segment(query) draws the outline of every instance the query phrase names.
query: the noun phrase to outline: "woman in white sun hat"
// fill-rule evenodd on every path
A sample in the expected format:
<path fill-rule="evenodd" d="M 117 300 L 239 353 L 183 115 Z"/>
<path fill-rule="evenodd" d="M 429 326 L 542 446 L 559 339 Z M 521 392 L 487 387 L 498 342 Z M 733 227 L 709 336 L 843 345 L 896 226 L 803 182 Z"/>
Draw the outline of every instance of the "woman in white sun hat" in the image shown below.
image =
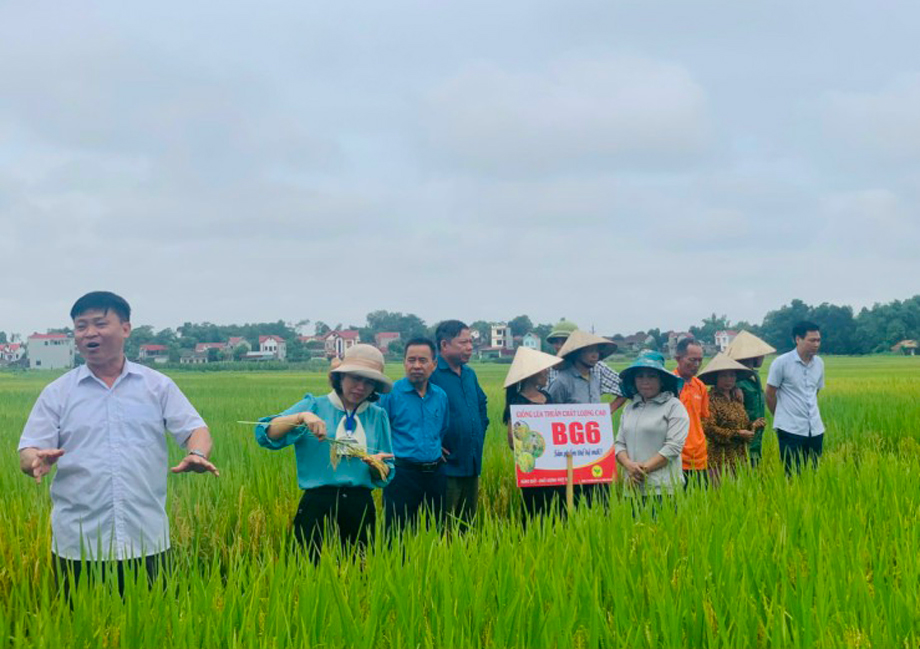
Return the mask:
<path fill-rule="evenodd" d="M 524 429 L 520 426 L 516 434 L 512 427 L 510 409 L 512 405 L 545 405 L 553 402 L 546 388 L 550 368 L 562 363 L 563 359 L 535 350 L 519 346 L 504 383 L 506 398 L 503 419 L 508 431 L 508 444 L 515 452 L 516 460 L 520 454 L 527 452 L 525 446 L 528 442 Z M 532 517 L 546 512 L 555 507 L 558 513 L 564 513 L 564 505 L 565 487 L 550 486 L 548 487 L 529 487 L 521 489 L 526 515 Z"/>
<path fill-rule="evenodd" d="M 323 527 L 334 522 L 341 544 L 365 547 L 373 531 L 376 515 L 371 489 L 384 487 L 394 474 L 390 424 L 386 412 L 374 404 L 379 394 L 389 392 L 393 383 L 384 373 L 384 357 L 377 348 L 366 344 L 357 344 L 347 350 L 341 363 L 328 372 L 332 391 L 320 397 L 309 394 L 279 415 L 264 417 L 255 428 L 256 439 L 260 445 L 273 451 L 291 445 L 295 447 L 298 481 L 303 493 L 293 524 L 295 537 L 301 545 L 306 545 L 314 561 L 318 560 L 323 538 Z"/>

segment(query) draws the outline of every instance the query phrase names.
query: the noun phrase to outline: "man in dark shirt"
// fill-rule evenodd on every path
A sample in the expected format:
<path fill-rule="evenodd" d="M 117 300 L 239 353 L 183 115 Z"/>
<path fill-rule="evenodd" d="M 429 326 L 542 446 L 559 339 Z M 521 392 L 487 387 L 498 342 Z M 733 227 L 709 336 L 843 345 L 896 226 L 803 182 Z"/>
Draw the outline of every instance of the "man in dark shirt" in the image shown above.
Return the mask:
<path fill-rule="evenodd" d="M 467 366 L 472 354 L 472 340 L 469 327 L 459 320 L 449 320 L 440 323 L 436 330 L 436 342 L 438 349 L 437 367 L 430 377 L 430 383 L 446 391 L 450 407 L 449 424 L 444 440 L 447 476 L 446 511 L 467 523 L 471 522 L 476 512 L 485 432 L 488 428 L 487 399 L 478 382 L 475 372 Z"/>

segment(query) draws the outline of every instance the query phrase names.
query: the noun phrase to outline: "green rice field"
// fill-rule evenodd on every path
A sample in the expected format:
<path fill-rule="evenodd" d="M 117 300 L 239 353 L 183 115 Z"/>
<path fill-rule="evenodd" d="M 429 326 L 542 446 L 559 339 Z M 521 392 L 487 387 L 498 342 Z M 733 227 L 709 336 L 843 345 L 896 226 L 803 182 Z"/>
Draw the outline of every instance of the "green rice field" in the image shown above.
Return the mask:
<path fill-rule="evenodd" d="M 489 397 L 492 423 L 487 436 L 480 515 L 473 529 L 463 534 L 422 529 L 388 541 L 381 529 L 364 561 L 345 556 L 330 544 L 317 567 L 291 547 L 290 523 L 298 501 L 293 450 L 272 453 L 255 445 L 251 427 L 234 423 L 281 411 L 306 392 L 326 392 L 325 375 L 281 372 L 176 372 L 171 374 L 209 424 L 215 439 L 214 461 L 222 475 L 170 475 L 169 509 L 176 568 L 166 586 L 129 583 L 123 600 L 112 583 L 80 585 L 70 605 L 58 595 L 50 563 L 49 480 L 38 485 L 19 472 L 16 445 L 32 404 L 54 373 L 0 373 L 0 493 L 0 644 L 12 647 L 554 647 L 863 647 L 920 649 L 920 358 L 897 357 L 825 358 L 828 386 L 819 399 L 828 430 L 821 468 L 787 481 L 779 464 L 775 435 L 767 430 L 762 468 L 725 481 L 720 489 L 682 494 L 652 520 L 647 511 L 636 518 L 615 485 L 610 508 L 581 509 L 564 523 L 551 518 L 522 527 L 512 459 L 500 421 L 504 365 L 474 365 Z M 390 376 L 402 376 L 401 366 L 389 366 Z"/>

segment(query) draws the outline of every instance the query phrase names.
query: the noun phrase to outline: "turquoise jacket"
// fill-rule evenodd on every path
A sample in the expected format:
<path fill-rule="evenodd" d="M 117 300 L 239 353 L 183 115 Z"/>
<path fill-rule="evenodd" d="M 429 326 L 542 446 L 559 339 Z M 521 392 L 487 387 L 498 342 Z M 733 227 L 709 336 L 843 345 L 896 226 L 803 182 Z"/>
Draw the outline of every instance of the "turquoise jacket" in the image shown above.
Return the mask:
<path fill-rule="evenodd" d="M 278 415 L 261 418 L 255 428 L 255 437 L 260 446 L 276 451 L 294 444 L 297 463 L 298 484 L 302 490 L 325 486 L 350 487 L 383 487 L 394 477 L 395 471 L 392 459 L 386 461 L 390 469 L 387 478 L 383 480 L 373 479 L 370 467 L 359 458 L 341 457 L 335 469 L 331 461 L 332 444 L 318 440 L 312 433 L 301 428 L 294 429 L 279 439 L 273 441 L 267 434 L 268 423 L 277 417 L 309 411 L 321 418 L 326 424 L 328 437 L 335 438 L 337 430 L 346 414 L 333 392 L 332 394 L 318 397 L 308 394 L 300 401 Z M 390 424 L 386 411 L 375 405 L 366 402 L 358 408 L 357 417 L 365 433 L 368 453 L 392 453 Z"/>

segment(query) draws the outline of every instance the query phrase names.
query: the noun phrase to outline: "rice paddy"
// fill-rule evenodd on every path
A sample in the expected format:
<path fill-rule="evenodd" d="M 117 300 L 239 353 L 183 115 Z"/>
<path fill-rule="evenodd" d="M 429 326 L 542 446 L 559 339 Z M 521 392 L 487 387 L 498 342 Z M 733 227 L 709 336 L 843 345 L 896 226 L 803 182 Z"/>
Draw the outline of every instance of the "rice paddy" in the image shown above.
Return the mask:
<path fill-rule="evenodd" d="M 549 518 L 524 526 L 511 456 L 500 421 L 504 365 L 474 366 L 489 397 L 492 423 L 487 435 L 479 519 L 470 532 L 442 534 L 428 527 L 388 540 L 381 528 L 363 561 L 344 555 L 331 543 L 317 567 L 291 547 L 290 523 L 299 497 L 292 449 L 272 454 L 256 446 L 251 428 L 234 423 L 283 410 L 306 392 L 326 392 L 324 375 L 292 373 L 175 372 L 172 376 L 209 423 L 216 442 L 213 458 L 222 475 L 170 475 L 169 507 L 175 568 L 166 585 L 129 582 L 123 599 L 112 583 L 79 585 L 70 605 L 58 595 L 50 562 L 49 480 L 39 486 L 19 472 L 15 447 L 32 404 L 52 373 L 0 374 L 0 488 L 5 500 L 0 518 L 0 643 L 13 647 L 263 646 L 268 647 L 532 647 L 783 646 L 920 648 L 920 357 L 826 358 L 827 388 L 819 398 L 828 433 L 820 469 L 787 481 L 779 464 L 775 436 L 767 430 L 762 468 L 725 481 L 720 489 L 682 494 L 653 517 L 647 510 L 636 516 L 614 486 L 610 508 L 582 509 L 564 522 Z M 401 376 L 401 367 L 390 366 L 390 376 Z"/>

